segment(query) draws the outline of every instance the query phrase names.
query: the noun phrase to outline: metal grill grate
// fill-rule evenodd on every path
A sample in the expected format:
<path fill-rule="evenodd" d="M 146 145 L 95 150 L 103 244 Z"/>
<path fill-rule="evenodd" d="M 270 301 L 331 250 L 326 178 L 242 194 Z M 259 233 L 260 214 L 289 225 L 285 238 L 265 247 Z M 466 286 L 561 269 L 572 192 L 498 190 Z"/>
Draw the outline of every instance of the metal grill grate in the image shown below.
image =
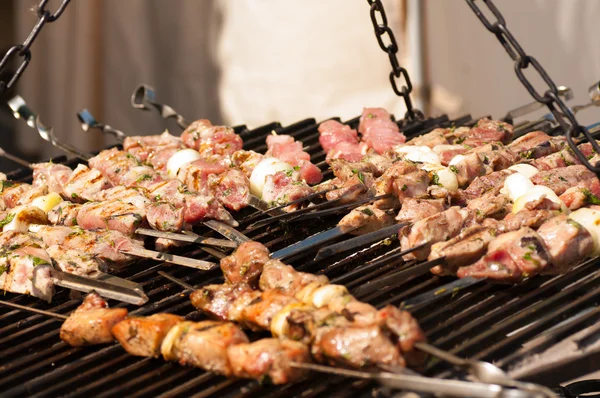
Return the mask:
<path fill-rule="evenodd" d="M 60 323 L 54 319 L 0 307 L 0 389 L 4 396 L 130 396 L 206 397 L 267 395 L 272 397 L 353 396 L 369 396 L 382 390 L 370 383 L 312 374 L 300 383 L 280 387 L 262 386 L 255 382 L 232 380 L 158 359 L 140 358 L 129 355 L 118 345 L 80 349 L 67 346 L 58 337 Z M 518 286 L 478 285 L 429 305 L 413 309 L 432 344 L 458 354 L 496 362 L 503 366 L 509 366 L 552 345 L 554 341 L 580 330 L 598 320 L 598 311 L 588 312 L 568 328 L 551 333 L 540 343 L 524 349 L 524 344 L 565 319 L 597 305 L 600 298 L 600 273 L 597 260 L 591 260 L 566 275 L 552 278 L 537 277 Z M 396 281 L 395 273 L 411 265 L 398 260 L 386 261 L 386 255 L 399 245 L 395 242 L 390 245 L 379 243 L 349 256 L 339 255 L 320 262 L 312 260 L 314 253 L 308 253 L 290 262 L 298 269 L 325 274 L 336 283 L 343 283 L 361 299 L 380 307 L 388 303 L 398 304 L 406 299 L 441 286 L 448 280 L 427 274 Z M 180 267 L 141 261 L 116 274 L 143 285 L 151 302 L 142 307 L 128 307 L 134 315 L 168 312 L 183 315 L 192 320 L 202 320 L 202 315 L 194 309 L 179 287 L 156 274 L 158 270 L 166 271 L 191 284 L 198 285 L 223 282 L 219 270 L 204 273 Z M 245 141 L 244 148 L 265 152 L 265 136 L 273 131 L 291 135 L 308 147 L 312 162 L 319 165 L 325 172 L 325 178 L 332 177 L 318 142 L 317 124 L 314 119 L 307 119 L 284 128 L 276 122 L 250 131 L 242 126 L 235 129 Z M 247 209 L 236 215 L 241 222 L 240 231 L 276 250 L 335 225 L 336 217 L 325 218 L 316 225 L 294 225 L 293 235 L 286 226 L 277 222 L 250 229 L 245 221 L 255 211 Z M 63 313 L 71 312 L 81 301 L 69 297 L 68 292 L 59 289 L 51 306 L 33 298 L 7 293 L 5 299 L 21 304 Z M 404 132 L 409 137 L 424 133 L 438 126 L 467 125 L 476 122 L 468 116 L 452 121 L 444 116 L 405 126 Z M 431 362 L 424 371 L 429 375 L 460 376 L 441 363 Z M 181 254 L 203 259 L 211 258 L 200 249 L 190 247 Z M 31 177 L 27 171 L 14 171 L 8 178 L 27 180 Z M 549 123 L 534 126 L 552 132 Z M 356 127 L 357 118 L 347 122 Z M 541 382 L 554 383 L 561 381 L 554 379 Z M 198 230 L 210 236 L 210 231 Z M 516 129 L 517 135 L 526 132 Z"/>

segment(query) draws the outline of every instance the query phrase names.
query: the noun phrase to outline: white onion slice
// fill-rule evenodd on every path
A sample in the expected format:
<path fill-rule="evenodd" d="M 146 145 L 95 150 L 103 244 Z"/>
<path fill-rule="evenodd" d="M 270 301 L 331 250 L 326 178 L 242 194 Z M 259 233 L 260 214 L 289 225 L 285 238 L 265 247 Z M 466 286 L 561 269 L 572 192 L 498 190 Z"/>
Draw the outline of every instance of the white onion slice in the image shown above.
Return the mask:
<path fill-rule="evenodd" d="M 292 171 L 293 167 L 289 164 L 282 161 L 276 158 L 270 157 L 266 157 L 257 164 L 252 173 L 250 179 L 250 191 L 252 195 L 262 198 L 265 180 L 268 175 L 273 175 L 280 171 Z"/>
<path fill-rule="evenodd" d="M 455 173 L 447 167 L 435 164 L 424 164 L 422 169 L 429 172 L 435 176 L 432 177 L 437 180 L 431 182 L 435 182 L 451 192 L 455 192 L 459 190 L 458 181 Z"/>
<path fill-rule="evenodd" d="M 513 205 L 512 212 L 516 213 L 524 209 L 526 204 L 529 202 L 537 200 L 544 196 L 548 199 L 555 203 L 559 204 L 563 213 L 568 214 L 569 210 L 561 199 L 549 188 L 545 186 L 540 185 L 536 185 L 530 189 L 523 195 L 516 199 Z"/>
<path fill-rule="evenodd" d="M 35 198 L 30 203 L 31 206 L 37 207 L 46 213 L 48 213 L 53 208 L 57 205 L 63 201 L 59 194 L 55 192 L 48 193 L 49 194 Z"/>
<path fill-rule="evenodd" d="M 589 231 L 593 239 L 594 243 L 594 248 L 593 252 L 590 256 L 596 256 L 600 255 L 600 210 L 593 209 L 587 208 L 581 208 L 569 214 L 569 218 L 570 218 L 580 224 Z"/>
<path fill-rule="evenodd" d="M 329 305 L 330 302 L 335 298 L 342 296 L 348 295 L 349 293 L 346 287 L 342 285 L 329 284 L 319 288 L 313 292 L 311 299 L 311 304 L 317 308 L 321 308 Z"/>
<path fill-rule="evenodd" d="M 530 190 L 535 187 L 529 178 L 517 172 L 508 176 L 505 181 L 501 193 L 507 195 L 511 201 L 515 202 L 519 198 L 524 195 Z"/>
<path fill-rule="evenodd" d="M 199 152 L 195 150 L 190 148 L 186 148 L 176 152 L 168 159 L 166 167 L 167 169 L 167 173 L 170 178 L 176 178 L 179 171 L 183 166 L 196 160 L 202 159 Z"/>
<path fill-rule="evenodd" d="M 540 171 L 535 167 L 529 164 L 521 163 L 509 167 L 508 169 L 516 172 L 528 178 L 530 178 L 534 175 Z"/>
<path fill-rule="evenodd" d="M 401 154 L 405 154 L 405 158 L 414 162 L 427 163 L 432 164 L 436 164 L 440 165 L 441 161 L 438 155 L 430 148 L 426 146 L 413 146 L 407 145 L 405 146 L 400 146 L 395 148 L 395 152 Z"/>
<path fill-rule="evenodd" d="M 29 230 L 30 224 L 48 224 L 47 214 L 39 208 L 34 206 L 18 206 L 10 211 L 2 222 L 4 224 L 3 231 L 7 231 L 28 232 Z"/>

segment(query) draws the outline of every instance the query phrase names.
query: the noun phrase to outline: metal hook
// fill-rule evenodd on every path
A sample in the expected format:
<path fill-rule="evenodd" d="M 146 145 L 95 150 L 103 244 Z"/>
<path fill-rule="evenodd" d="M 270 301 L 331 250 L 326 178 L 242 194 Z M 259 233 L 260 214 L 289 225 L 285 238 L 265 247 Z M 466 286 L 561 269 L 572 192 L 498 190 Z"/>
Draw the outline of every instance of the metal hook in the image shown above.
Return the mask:
<path fill-rule="evenodd" d="M 103 134 L 111 134 L 121 142 L 123 142 L 127 136 L 123 132 L 103 123 L 99 123 L 94 117 L 89 110 L 85 108 L 79 112 L 77 116 L 81 124 L 82 129 L 87 132 L 91 129 L 96 129 L 100 130 Z"/>
<path fill-rule="evenodd" d="M 36 130 L 43 139 L 64 152 L 71 154 L 80 159 L 86 161 L 93 155 L 82 152 L 68 144 L 61 143 L 54 134 L 53 128 L 47 126 L 42 123 L 39 116 L 31 110 L 22 97 L 16 96 L 9 100 L 8 104 L 12 111 L 15 118 L 24 120 L 28 126 Z"/>
<path fill-rule="evenodd" d="M 170 106 L 156 102 L 156 97 L 154 88 L 148 85 L 142 84 L 134 90 L 131 99 L 131 103 L 134 108 L 144 110 L 148 110 L 155 108 L 161 115 L 161 117 L 165 119 L 174 118 L 180 128 L 185 129 L 189 126 L 189 122 L 184 117 L 178 113 Z"/>

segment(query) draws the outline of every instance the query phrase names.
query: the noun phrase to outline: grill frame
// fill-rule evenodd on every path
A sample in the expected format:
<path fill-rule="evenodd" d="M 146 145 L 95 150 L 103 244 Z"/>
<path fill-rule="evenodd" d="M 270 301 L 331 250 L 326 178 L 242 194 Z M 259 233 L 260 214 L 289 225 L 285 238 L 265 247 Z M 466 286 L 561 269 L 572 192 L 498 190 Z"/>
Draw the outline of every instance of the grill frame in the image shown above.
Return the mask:
<path fill-rule="evenodd" d="M 58 338 L 59 322 L 48 318 L 2 307 L 0 311 L 0 390 L 7 396 L 68 396 L 81 397 L 92 393 L 98 396 L 252 396 L 256 394 L 272 396 L 365 396 L 384 391 L 371 383 L 313 374 L 298 383 L 281 387 L 261 386 L 255 381 L 231 380 L 195 369 L 157 359 L 140 358 L 129 355 L 118 345 L 84 348 L 70 348 Z M 556 277 L 538 277 L 517 286 L 507 286 L 484 284 L 465 289 L 453 297 L 415 308 L 412 312 L 421 323 L 431 343 L 457 354 L 511 365 L 535 350 L 515 351 L 519 346 L 539 335 L 538 330 L 546 325 L 555 325 L 586 308 L 599 305 L 600 291 L 595 283 L 600 279 L 600 261 L 594 259 L 583 264 L 568 274 Z M 204 272 L 163 264 L 141 261 L 115 274 L 142 284 L 151 301 L 142 307 L 112 303 L 126 307 L 135 315 L 147 315 L 158 312 L 169 312 L 184 315 L 193 321 L 204 317 L 193 308 L 181 288 L 158 275 L 156 271 L 163 270 L 195 286 L 223 282 L 219 270 Z M 375 282 L 411 265 L 397 261 L 386 264 L 386 253 L 397 246 L 397 241 L 388 247 L 381 242 L 349 256 L 341 255 L 328 258 L 322 262 L 310 261 L 310 253 L 288 261 L 299 270 L 324 273 L 335 281 L 339 278 L 353 291 L 356 287 Z M 318 141 L 317 122 L 313 119 L 306 119 L 285 127 L 275 122 L 251 130 L 243 126 L 234 128 L 244 141 L 244 148 L 265 152 L 264 138 L 274 130 L 279 134 L 290 134 L 308 146 L 312 162 L 324 169 L 324 179 L 332 176 Z M 255 212 L 246 208 L 237 215 L 242 233 L 265 244 L 273 251 L 334 225 L 339 217 L 327 217 L 318 228 L 294 225 L 293 237 L 284 224 L 275 223 L 249 229 L 244 220 Z M 450 279 L 425 274 L 398 281 L 359 298 L 380 307 L 388 303 L 398 304 L 405 299 L 439 287 Z M 69 298 L 65 289 L 58 289 L 52 304 L 43 303 L 34 298 L 7 293 L 5 298 L 17 303 L 66 314 L 76 308 L 81 300 Z M 453 120 L 444 115 L 404 127 L 403 131 L 409 138 L 429 131 L 433 128 L 474 124 L 476 120 L 469 115 Z M 462 378 L 464 375 L 438 362 L 429 364 L 424 371 L 425 375 Z M 499 338 L 499 331 L 514 332 L 529 323 L 529 317 L 541 314 L 546 317 L 542 323 L 517 332 L 494 343 L 489 341 Z M 548 371 L 540 375 L 532 375 L 530 379 L 545 384 L 561 382 L 565 374 Z M 594 319 L 590 314 L 559 335 L 563 337 L 580 330 Z M 9 178 L 30 182 L 32 176 L 28 170 L 16 170 L 8 174 Z M 202 259 L 212 258 L 200 249 L 191 247 L 178 253 Z M 541 127 L 549 133 L 557 132 L 548 122 L 541 122 Z M 76 162 L 60 157 L 52 160 L 73 166 Z M 200 233 L 215 236 L 211 230 L 198 229 Z M 356 128 L 358 118 L 345 122 Z M 535 349 L 550 347 L 549 342 Z M 255 339 L 264 335 L 250 335 Z M 558 301 L 558 310 L 552 306 Z"/>

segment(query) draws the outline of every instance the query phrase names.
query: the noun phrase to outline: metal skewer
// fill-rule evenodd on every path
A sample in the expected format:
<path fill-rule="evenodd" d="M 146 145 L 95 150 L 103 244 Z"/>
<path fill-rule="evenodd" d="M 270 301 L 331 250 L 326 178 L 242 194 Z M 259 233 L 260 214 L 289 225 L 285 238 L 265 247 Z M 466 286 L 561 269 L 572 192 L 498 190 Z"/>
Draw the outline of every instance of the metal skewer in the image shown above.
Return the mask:
<path fill-rule="evenodd" d="M 162 276 L 171 281 L 183 287 L 188 290 L 195 291 L 196 289 L 195 287 L 187 283 L 182 280 L 162 271 L 158 271 L 157 273 Z"/>
<path fill-rule="evenodd" d="M 2 300 L 0 300 L 0 305 L 2 305 L 14 308 L 21 310 L 35 313 L 64 320 L 68 319 L 67 315 L 57 313 L 49 311 L 37 309 L 38 308 L 29 307 L 15 303 L 10 302 Z"/>
<path fill-rule="evenodd" d="M 9 100 L 8 104 L 12 111 L 15 118 L 24 120 L 27 124 L 29 126 L 37 131 L 41 138 L 63 151 L 72 155 L 82 160 L 87 161 L 92 155 L 78 150 L 70 145 L 61 143 L 56 137 L 52 128 L 45 126 L 41 121 L 38 115 L 33 112 L 26 103 L 23 98 L 19 96 L 16 96 Z"/>

